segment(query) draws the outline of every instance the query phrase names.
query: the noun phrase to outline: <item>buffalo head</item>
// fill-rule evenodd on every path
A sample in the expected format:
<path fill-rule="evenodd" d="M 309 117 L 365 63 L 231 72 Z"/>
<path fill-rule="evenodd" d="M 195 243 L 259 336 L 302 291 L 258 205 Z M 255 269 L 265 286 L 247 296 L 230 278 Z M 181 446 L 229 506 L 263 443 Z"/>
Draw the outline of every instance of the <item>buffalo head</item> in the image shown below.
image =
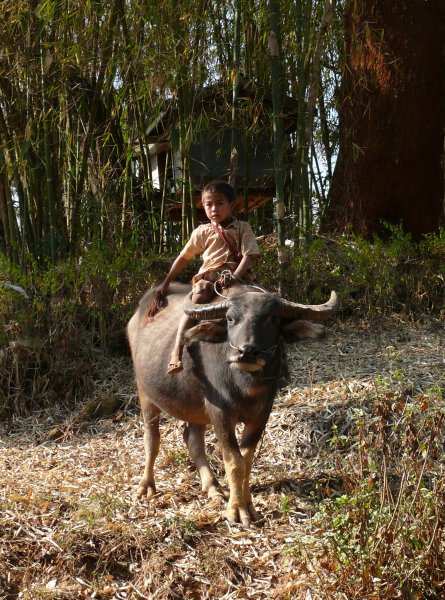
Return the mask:
<path fill-rule="evenodd" d="M 307 319 L 321 321 L 330 317 L 338 308 L 338 297 L 333 291 L 328 302 L 320 305 L 305 305 L 291 302 L 273 294 L 254 291 L 234 296 L 216 304 L 202 305 L 185 308 L 186 315 L 202 322 L 188 331 L 186 335 L 189 342 L 202 341 L 228 341 L 230 349 L 228 359 L 230 366 L 233 370 L 254 373 L 262 373 L 266 366 L 270 366 L 280 360 L 280 340 L 291 342 L 301 338 L 312 337 L 321 337 L 324 333 L 324 327 L 318 323 L 311 322 Z"/>

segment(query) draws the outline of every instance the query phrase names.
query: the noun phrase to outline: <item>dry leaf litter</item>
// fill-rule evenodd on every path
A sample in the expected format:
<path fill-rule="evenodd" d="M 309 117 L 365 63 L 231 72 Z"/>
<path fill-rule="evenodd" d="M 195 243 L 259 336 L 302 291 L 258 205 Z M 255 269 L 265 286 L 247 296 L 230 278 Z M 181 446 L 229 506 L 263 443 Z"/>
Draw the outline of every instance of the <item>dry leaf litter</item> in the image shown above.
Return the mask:
<path fill-rule="evenodd" d="M 166 417 L 161 425 L 162 447 L 156 466 L 158 493 L 153 500 L 136 501 L 135 493 L 143 468 L 143 434 L 130 361 L 125 358 L 104 360 L 102 380 L 97 382 L 95 398 L 117 397 L 123 408 L 112 417 L 95 421 L 81 420 L 82 407 L 68 416 L 55 408 L 50 412 L 16 420 L 0 431 L 0 533 L 0 598 L 113 598 L 117 599 L 216 598 L 220 600 L 254 598 L 318 598 L 316 565 L 303 568 L 291 550 L 308 529 L 314 506 L 313 494 L 329 486 L 329 495 L 342 492 L 335 489 L 335 470 L 329 460 L 329 441 L 334 424 L 340 432 L 347 431 L 354 407 L 364 406 L 375 393 L 378 377 L 392 378 L 401 374 L 414 393 L 445 384 L 444 327 L 435 320 L 415 324 L 393 319 L 375 329 L 366 324 L 352 326 L 341 322 L 331 325 L 326 340 L 306 342 L 288 349 L 291 381 L 278 397 L 257 453 L 251 477 L 255 505 L 262 515 L 262 523 L 250 529 L 228 524 L 223 518 L 224 506 L 216 506 L 201 496 L 197 473 L 186 454 L 180 423 Z M 212 465 L 224 484 L 224 469 L 213 433 L 209 429 L 207 439 Z"/>

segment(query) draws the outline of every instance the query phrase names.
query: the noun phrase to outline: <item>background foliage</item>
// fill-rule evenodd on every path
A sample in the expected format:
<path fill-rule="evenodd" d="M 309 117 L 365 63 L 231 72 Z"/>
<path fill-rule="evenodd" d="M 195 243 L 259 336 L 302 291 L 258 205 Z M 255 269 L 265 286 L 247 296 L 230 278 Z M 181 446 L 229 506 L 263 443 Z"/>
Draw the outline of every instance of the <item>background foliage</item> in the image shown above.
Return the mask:
<path fill-rule="evenodd" d="M 235 7 L 219 1 L 145 3 L 140 0 L 121 0 L 74 2 L 23 0 L 12 4 L 0 3 L 0 33 L 2 40 L 0 66 L 0 250 L 23 269 L 33 260 L 42 266 L 70 256 L 75 258 L 99 240 L 113 249 L 133 241 L 146 250 L 172 246 L 188 233 L 183 224 L 165 223 L 168 208 L 177 198 L 174 190 L 157 191 L 151 186 L 150 139 L 147 128 L 168 110 L 174 115 L 176 127 L 172 134 L 173 149 L 180 149 L 184 158 L 182 175 L 175 185 L 187 213 L 186 225 L 192 225 L 188 149 L 204 125 L 219 126 L 237 108 L 232 125 L 247 135 L 258 127 L 264 96 L 271 87 L 271 59 L 268 43 L 269 19 L 273 7 L 256 0 L 240 3 L 238 14 L 239 36 L 235 36 Z M 308 234 L 313 214 L 323 210 L 337 144 L 335 98 L 338 80 L 340 1 L 334 14 L 333 3 L 307 0 L 297 3 L 276 3 L 280 52 L 275 87 L 280 98 L 290 98 L 298 124 L 295 132 L 283 140 L 283 159 L 287 181 L 286 204 L 289 237 Z M 218 84 L 220 106 L 210 106 L 193 118 L 195 104 L 209 86 Z M 252 104 L 240 97 L 233 103 L 234 83 L 241 79 L 247 84 L 254 84 L 260 92 Z M 252 216 L 259 229 L 272 228 L 270 211 Z M 320 31 L 320 24 L 329 12 L 330 27 Z"/>
<path fill-rule="evenodd" d="M 95 357 L 108 353 L 128 353 L 124 328 L 145 290 L 161 279 L 173 257 L 143 252 L 128 245 L 112 255 L 107 247 L 96 245 L 81 260 L 67 259 L 50 268 L 43 274 L 36 263 L 24 274 L 4 260 L 1 266 L 13 281 L 27 292 L 29 300 L 10 287 L 0 287 L 0 319 L 5 325 L 1 334 L 0 379 L 1 383 L 0 412 L 26 411 L 48 402 L 71 403 L 85 396 L 97 373 Z M 323 303 L 334 288 L 342 295 L 341 317 L 365 318 L 377 322 L 395 312 L 417 318 L 422 315 L 443 317 L 445 302 L 445 233 L 442 229 L 437 236 L 432 235 L 420 243 L 415 243 L 399 229 L 394 229 L 388 242 L 377 239 L 372 243 L 356 236 L 315 239 L 294 261 L 289 274 L 289 289 L 292 296 L 300 302 Z M 262 238 L 262 256 L 255 270 L 258 281 L 270 290 L 277 290 L 276 239 L 273 235 Z M 182 275 L 187 282 L 195 267 L 190 264 L 190 270 Z"/>

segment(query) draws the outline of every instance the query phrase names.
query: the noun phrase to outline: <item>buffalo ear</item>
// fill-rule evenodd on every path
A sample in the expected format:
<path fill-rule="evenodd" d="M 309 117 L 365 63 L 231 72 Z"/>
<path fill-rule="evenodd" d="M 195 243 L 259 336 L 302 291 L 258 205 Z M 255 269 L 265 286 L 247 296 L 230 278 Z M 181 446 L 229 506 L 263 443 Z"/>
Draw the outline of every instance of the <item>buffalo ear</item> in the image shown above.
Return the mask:
<path fill-rule="evenodd" d="M 311 338 L 320 338 L 326 336 L 326 328 L 321 324 L 303 320 L 296 320 L 285 324 L 282 328 L 282 332 L 285 342 L 289 343 L 294 342 L 300 339 Z"/>
<path fill-rule="evenodd" d="M 202 341 L 213 342 L 221 342 L 225 340 L 227 336 L 227 325 L 223 322 L 211 321 L 207 321 L 198 324 L 185 332 L 184 336 L 187 342 L 190 343 Z"/>

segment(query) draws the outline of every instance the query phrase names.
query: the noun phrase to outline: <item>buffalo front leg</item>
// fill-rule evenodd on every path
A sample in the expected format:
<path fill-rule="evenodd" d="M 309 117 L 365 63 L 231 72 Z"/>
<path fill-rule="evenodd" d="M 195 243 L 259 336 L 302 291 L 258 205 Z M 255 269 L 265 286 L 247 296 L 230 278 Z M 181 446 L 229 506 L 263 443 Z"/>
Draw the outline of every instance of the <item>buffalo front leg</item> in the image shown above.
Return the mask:
<path fill-rule="evenodd" d="M 205 425 L 191 424 L 185 422 L 183 436 L 191 458 L 198 470 L 201 481 L 202 492 L 210 498 L 223 498 L 224 495 L 216 478 L 208 463 L 206 454 L 204 437 L 205 433 Z"/>
<path fill-rule="evenodd" d="M 245 462 L 246 472 L 243 484 L 243 493 L 246 504 L 253 521 L 258 521 L 260 518 L 253 505 L 250 487 L 250 480 L 251 470 L 256 448 L 266 426 L 267 421 L 259 426 L 256 424 L 246 424 L 244 428 L 240 443 L 240 450 Z"/>
<path fill-rule="evenodd" d="M 250 504 L 246 499 L 245 494 L 245 490 L 249 485 L 248 478 L 250 471 L 251 460 L 248 456 L 247 462 L 241 452 L 235 434 L 235 426 L 222 417 L 221 421 L 214 423 L 215 431 L 222 448 L 224 464 L 230 492 L 227 510 L 226 517 L 229 522 L 240 522 L 246 526 L 250 526 L 251 522 L 257 518 L 257 513 L 253 510 L 253 506 L 249 495 Z"/>
<path fill-rule="evenodd" d="M 150 402 L 147 396 L 138 385 L 138 390 L 140 403 L 144 424 L 144 436 L 145 464 L 144 473 L 139 485 L 137 493 L 138 497 L 146 496 L 151 498 L 156 492 L 156 488 L 154 478 L 154 464 L 159 451 L 160 442 L 159 423 L 159 418 L 160 410 Z"/>
<path fill-rule="evenodd" d="M 224 462 L 230 490 L 230 494 L 226 517 L 230 522 L 240 522 L 247 527 L 253 522 L 257 521 L 259 517 L 253 505 L 250 488 L 250 474 L 255 450 L 267 423 L 267 418 L 260 423 L 250 424 L 245 425 L 239 447 L 235 434 L 235 429 L 223 428 L 221 435 Z"/>

